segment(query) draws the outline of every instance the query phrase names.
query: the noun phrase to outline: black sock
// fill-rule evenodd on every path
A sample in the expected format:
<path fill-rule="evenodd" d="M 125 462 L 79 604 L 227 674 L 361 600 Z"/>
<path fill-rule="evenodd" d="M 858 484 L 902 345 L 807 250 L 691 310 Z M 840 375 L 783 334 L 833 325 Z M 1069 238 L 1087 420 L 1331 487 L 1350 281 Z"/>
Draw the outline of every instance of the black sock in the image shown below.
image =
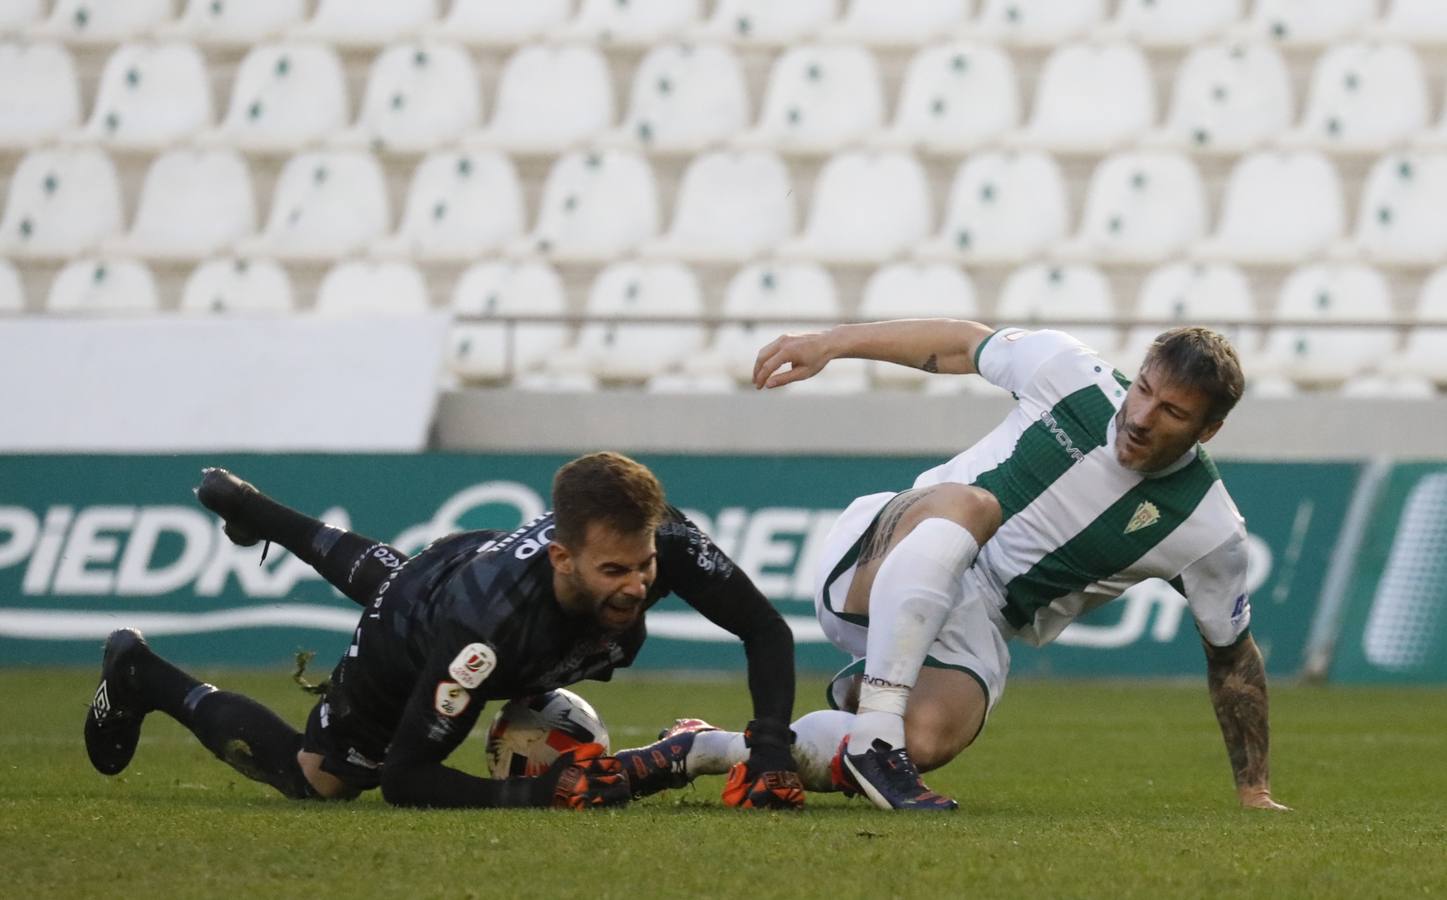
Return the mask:
<path fill-rule="evenodd" d="M 302 736 L 273 712 L 254 700 L 239 694 L 217 690 L 208 685 L 199 685 L 188 699 L 191 720 L 185 723 L 203 744 L 220 759 L 248 778 L 270 785 L 289 798 L 304 799 L 316 796 L 297 761 L 297 754 L 302 745 Z"/>

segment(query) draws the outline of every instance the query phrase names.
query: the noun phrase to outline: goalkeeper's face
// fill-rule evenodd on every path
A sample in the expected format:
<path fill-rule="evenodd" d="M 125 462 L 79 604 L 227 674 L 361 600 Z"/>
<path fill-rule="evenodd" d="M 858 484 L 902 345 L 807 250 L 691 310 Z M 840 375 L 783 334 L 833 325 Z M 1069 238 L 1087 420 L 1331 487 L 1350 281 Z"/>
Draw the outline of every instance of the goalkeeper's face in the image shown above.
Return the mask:
<path fill-rule="evenodd" d="M 1198 442 L 1209 441 L 1223 423 L 1207 421 L 1212 401 L 1204 391 L 1170 378 L 1153 367 L 1141 371 L 1131 386 L 1116 419 L 1117 431 L 1114 448 L 1117 460 L 1124 467 L 1145 473 L 1162 470 L 1178 460 Z"/>
<path fill-rule="evenodd" d="M 600 522 L 592 522 L 587 527 L 583 541 L 576 548 L 569 548 L 556 541 L 548 546 L 555 573 L 555 588 L 560 604 L 570 612 L 594 619 L 602 630 L 609 633 L 621 633 L 634 625 L 643 614 L 645 601 L 657 574 L 657 553 L 652 528 L 635 533 L 619 532 Z"/>

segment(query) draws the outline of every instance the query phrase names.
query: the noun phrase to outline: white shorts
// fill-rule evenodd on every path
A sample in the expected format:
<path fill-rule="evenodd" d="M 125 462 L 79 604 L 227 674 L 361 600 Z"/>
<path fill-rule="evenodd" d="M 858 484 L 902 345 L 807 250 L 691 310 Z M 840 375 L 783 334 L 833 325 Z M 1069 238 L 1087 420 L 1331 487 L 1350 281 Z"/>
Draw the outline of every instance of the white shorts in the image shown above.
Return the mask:
<path fill-rule="evenodd" d="M 1009 654 L 1004 635 L 991 614 L 1003 605 L 1003 599 L 989 587 L 973 566 L 965 571 L 960 602 L 951 610 L 929 651 L 924 666 L 961 670 L 975 678 L 985 691 L 988 713 L 1002 696 L 1009 667 Z M 856 562 L 864 535 L 882 508 L 897 494 L 887 492 L 864 496 L 853 501 L 837 520 L 826 539 L 815 576 L 815 604 L 817 617 L 827 638 L 840 649 L 856 659 L 842 674 L 863 670 L 869 617 L 842 612 L 857 567 Z"/>

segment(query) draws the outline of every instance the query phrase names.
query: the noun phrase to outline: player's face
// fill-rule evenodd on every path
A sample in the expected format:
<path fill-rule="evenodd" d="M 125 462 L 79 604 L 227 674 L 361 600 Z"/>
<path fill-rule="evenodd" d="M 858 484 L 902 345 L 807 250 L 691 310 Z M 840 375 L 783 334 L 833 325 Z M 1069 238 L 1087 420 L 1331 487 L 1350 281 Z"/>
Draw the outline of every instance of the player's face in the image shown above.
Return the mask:
<path fill-rule="evenodd" d="M 604 631 L 615 633 L 626 631 L 642 616 L 644 602 L 656 576 L 657 553 L 652 529 L 636 533 L 622 533 L 597 522 L 589 524 L 580 547 L 569 549 L 555 543 L 550 547 L 555 569 L 562 581 L 559 599 L 564 606 L 578 613 L 592 616 Z"/>
<path fill-rule="evenodd" d="M 1171 379 L 1152 368 L 1141 371 L 1130 387 L 1123 405 L 1116 418 L 1117 432 L 1114 449 L 1118 463 L 1129 469 L 1147 473 L 1163 469 L 1175 462 L 1196 443 L 1209 440 L 1220 427 L 1221 422 L 1207 422 L 1211 399 L 1203 391 Z"/>

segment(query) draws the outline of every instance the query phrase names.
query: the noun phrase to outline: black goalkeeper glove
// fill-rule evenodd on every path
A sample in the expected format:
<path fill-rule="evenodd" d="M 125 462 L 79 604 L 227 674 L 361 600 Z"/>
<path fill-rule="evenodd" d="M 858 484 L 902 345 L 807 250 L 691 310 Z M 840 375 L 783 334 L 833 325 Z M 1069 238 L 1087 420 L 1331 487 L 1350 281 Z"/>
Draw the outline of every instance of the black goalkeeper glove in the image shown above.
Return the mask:
<path fill-rule="evenodd" d="M 602 744 L 588 743 L 560 755 L 550 768 L 541 775 L 537 776 L 533 794 L 535 805 L 564 809 L 585 809 L 622 804 L 631 800 L 631 791 L 621 763 L 615 757 L 605 756 Z"/>
<path fill-rule="evenodd" d="M 736 765 L 730 770 L 723 794 L 725 805 L 740 808 L 801 809 L 804 804 L 804 792 L 792 753 L 794 734 L 786 725 L 766 720 L 751 721 L 745 731 L 745 744 L 751 751 L 747 761 Z"/>

